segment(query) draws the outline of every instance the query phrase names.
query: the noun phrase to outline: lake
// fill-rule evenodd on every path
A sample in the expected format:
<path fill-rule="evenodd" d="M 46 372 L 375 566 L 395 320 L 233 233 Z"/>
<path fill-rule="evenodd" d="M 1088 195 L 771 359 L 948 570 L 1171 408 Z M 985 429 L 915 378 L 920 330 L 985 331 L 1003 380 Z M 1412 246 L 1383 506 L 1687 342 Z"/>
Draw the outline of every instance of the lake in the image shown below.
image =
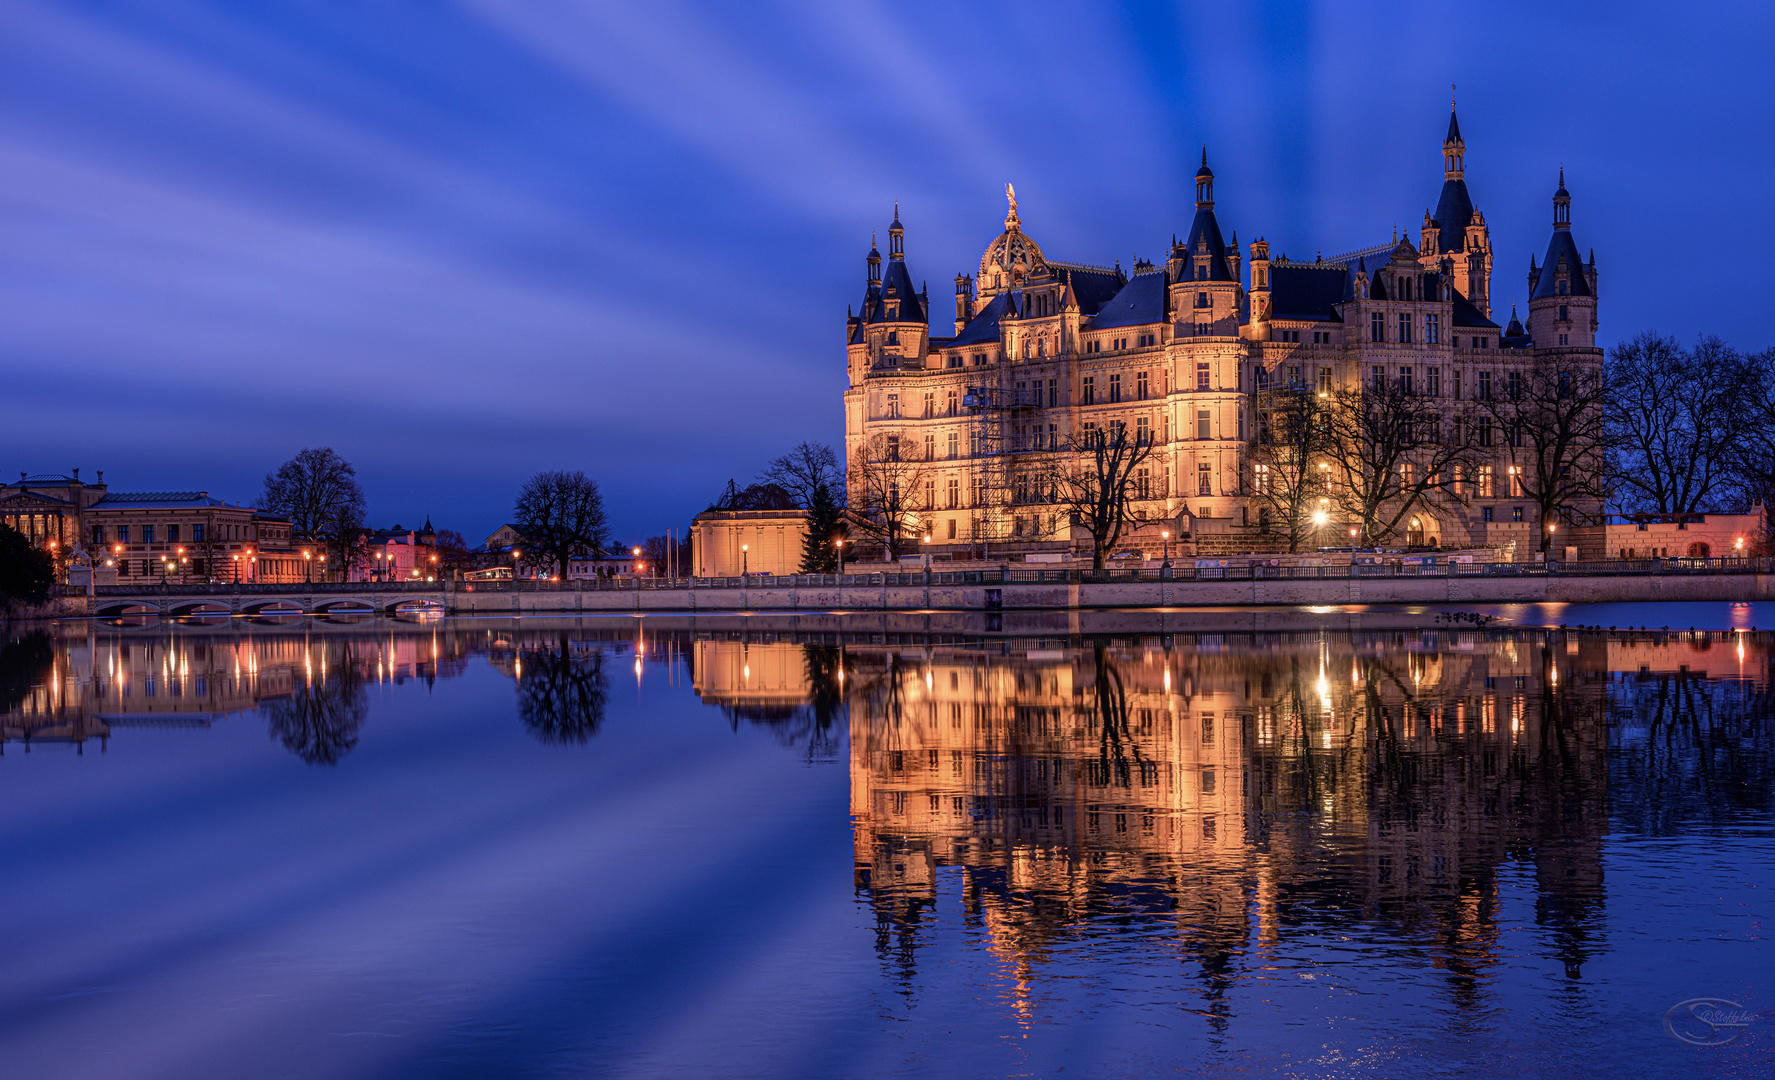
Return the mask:
<path fill-rule="evenodd" d="M 1757 1076 L 1774 1072 L 1775 636 L 1775 605 L 1689 604 L 1543 608 L 1294 610 L 1253 631 L 1249 612 L 1123 613 L 1111 633 L 882 616 L 577 619 L 74 621 L 0 629 L 0 1063 L 15 1077 L 540 1077 Z"/>

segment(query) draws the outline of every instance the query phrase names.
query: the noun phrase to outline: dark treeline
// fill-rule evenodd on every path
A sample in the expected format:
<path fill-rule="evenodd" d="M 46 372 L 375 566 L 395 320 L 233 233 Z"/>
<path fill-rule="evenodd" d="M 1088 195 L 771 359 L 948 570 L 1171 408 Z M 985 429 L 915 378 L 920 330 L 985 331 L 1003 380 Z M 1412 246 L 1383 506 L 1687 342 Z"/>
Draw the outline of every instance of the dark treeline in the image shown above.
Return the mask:
<path fill-rule="evenodd" d="M 1775 349 L 1743 354 L 1715 336 L 1703 336 L 1690 348 L 1673 338 L 1647 332 L 1617 346 L 1607 356 L 1607 407 L 1613 466 L 1613 500 L 1622 510 L 1674 514 L 1746 509 L 1753 503 L 1764 503 L 1775 488 Z"/>

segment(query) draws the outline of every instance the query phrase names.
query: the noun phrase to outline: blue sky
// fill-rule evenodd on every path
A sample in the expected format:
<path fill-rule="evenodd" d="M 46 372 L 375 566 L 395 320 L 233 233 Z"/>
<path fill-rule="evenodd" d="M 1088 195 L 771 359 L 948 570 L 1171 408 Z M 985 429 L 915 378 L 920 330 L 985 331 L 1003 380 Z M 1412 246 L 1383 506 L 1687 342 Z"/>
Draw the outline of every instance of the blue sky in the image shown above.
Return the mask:
<path fill-rule="evenodd" d="M 195 488 L 250 501 L 266 471 L 304 445 L 332 445 L 358 464 L 376 524 L 433 522 L 479 539 L 506 517 L 515 487 L 537 468 L 579 467 L 601 480 L 619 534 L 634 538 L 677 525 L 799 439 L 841 440 L 843 310 L 861 297 L 863 254 L 899 199 L 913 277 L 929 281 L 937 314 L 1000 226 L 1004 182 L 1017 184 L 1024 227 L 1055 258 L 1104 263 L 1162 256 L 1172 232 L 1187 230 L 1195 157 L 1208 144 L 1223 227 L 1297 257 L 1350 249 L 1417 226 L 1437 195 L 1450 82 L 1457 83 L 1470 186 L 1493 231 L 1498 298 L 1521 298 L 1528 261 L 1546 249 L 1556 169 L 1566 166 L 1576 240 L 1597 253 L 1605 341 L 1653 327 L 1686 338 L 1713 331 L 1749 349 L 1775 344 L 1763 309 L 1775 272 L 1757 252 L 1775 229 L 1767 49 L 1775 19 L 1768 5 L 1538 4 L 921 3 L 643 4 L 517 0 L 432 4 L 0 3 L 0 375 L 0 469 L 102 469 L 119 489 Z"/>

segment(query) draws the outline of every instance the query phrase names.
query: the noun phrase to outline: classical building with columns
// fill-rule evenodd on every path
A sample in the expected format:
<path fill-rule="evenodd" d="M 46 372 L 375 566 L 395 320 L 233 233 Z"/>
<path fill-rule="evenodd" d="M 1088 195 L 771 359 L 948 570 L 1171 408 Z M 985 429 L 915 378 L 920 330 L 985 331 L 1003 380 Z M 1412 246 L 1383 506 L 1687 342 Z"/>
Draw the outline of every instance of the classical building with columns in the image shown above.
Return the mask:
<path fill-rule="evenodd" d="M 1454 409 L 1504 385 L 1509 372 L 1557 357 L 1566 365 L 1597 364 L 1597 271 L 1573 240 L 1563 169 L 1553 200 L 1552 238 L 1539 265 L 1530 258 L 1526 321 L 1495 321 L 1492 237 L 1465 183 L 1465 142 L 1452 109 L 1442 150 L 1444 181 L 1433 211 L 1426 209 L 1416 244 L 1408 235 L 1331 257 L 1303 261 L 1275 254 L 1261 237 L 1241 250 L 1236 231 L 1226 240 L 1216 213 L 1215 176 L 1203 154 L 1190 227 L 1162 265 L 1102 266 L 1054 259 L 1026 232 L 1013 189 L 1002 230 L 986 247 L 976 272 L 956 276 L 954 324 L 933 333 L 930 299 L 909 271 L 897 206 L 885 257 L 870 249 L 863 305 L 847 319 L 846 449 L 849 462 L 878 435 L 894 455 L 922 463 L 905 498 L 938 550 L 998 542 L 1002 552 L 1072 543 L 1070 525 L 1033 482 L 1078 430 L 1117 427 L 1155 447 L 1134 481 L 1136 514 L 1178 536 L 1214 522 L 1258 551 L 1273 545 L 1253 495 L 1252 452 L 1265 388 L 1291 384 L 1325 392 L 1393 379 Z M 1513 482 L 1506 452 L 1479 468 L 1459 500 L 1442 500 L 1413 517 L 1400 541 L 1440 547 L 1536 545 L 1540 524 Z M 1140 529 L 1130 542 L 1156 549 L 1157 528 Z"/>
<path fill-rule="evenodd" d="M 94 480 L 82 481 L 76 468 L 71 475 L 21 473 L 17 482 L 0 482 L 0 523 L 11 527 L 54 555 L 61 571 L 86 558 L 103 571 L 115 571 L 117 583 L 136 584 L 172 581 L 294 582 L 311 572 L 299 551 L 293 550 L 291 523 L 251 507 L 214 498 L 204 491 L 130 493 L 109 490 L 101 470 Z"/>

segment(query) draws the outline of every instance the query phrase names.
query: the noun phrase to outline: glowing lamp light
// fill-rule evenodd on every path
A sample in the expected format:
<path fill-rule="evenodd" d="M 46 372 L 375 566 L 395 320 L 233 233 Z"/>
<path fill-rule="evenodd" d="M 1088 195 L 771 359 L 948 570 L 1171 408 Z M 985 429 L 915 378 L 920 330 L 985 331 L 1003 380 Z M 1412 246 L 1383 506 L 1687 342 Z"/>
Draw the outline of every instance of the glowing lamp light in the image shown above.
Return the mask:
<path fill-rule="evenodd" d="M 1315 526 L 1323 526 L 1328 521 L 1328 515 L 1323 511 L 1317 511 L 1312 516 L 1312 521 Z"/>

